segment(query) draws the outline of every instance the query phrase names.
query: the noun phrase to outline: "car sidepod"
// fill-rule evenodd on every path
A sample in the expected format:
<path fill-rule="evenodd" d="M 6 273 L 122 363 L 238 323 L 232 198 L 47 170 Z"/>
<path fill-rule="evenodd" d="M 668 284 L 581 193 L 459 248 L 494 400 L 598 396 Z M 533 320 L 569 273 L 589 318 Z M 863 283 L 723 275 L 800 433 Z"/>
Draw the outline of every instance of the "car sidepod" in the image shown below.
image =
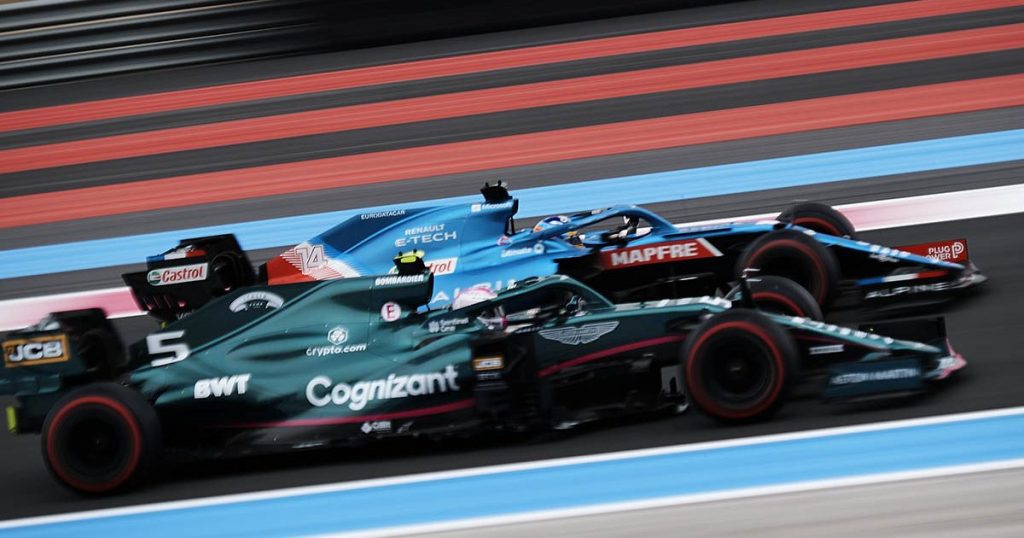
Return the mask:
<path fill-rule="evenodd" d="M 270 292 L 287 295 L 279 307 L 257 306 L 263 311 L 219 337 L 186 339 L 217 319 L 235 315 L 228 306 L 238 298 L 232 294 L 165 328 L 157 337 L 162 346 L 185 345 L 188 351 L 181 359 L 164 364 L 149 354 L 150 363 L 131 374 L 131 383 L 152 400 L 170 432 L 169 444 L 187 445 L 213 437 L 219 444 L 251 451 L 274 448 L 348 444 L 372 437 L 451 430 L 472 415 L 472 381 L 468 348 L 457 334 L 429 340 L 414 307 L 428 300 L 432 279 L 429 275 L 406 276 L 394 275 L 250 289 L 238 293 Z M 284 292 L 289 286 L 296 288 L 294 297 Z M 173 335 L 178 339 L 161 340 L 159 335 Z"/>

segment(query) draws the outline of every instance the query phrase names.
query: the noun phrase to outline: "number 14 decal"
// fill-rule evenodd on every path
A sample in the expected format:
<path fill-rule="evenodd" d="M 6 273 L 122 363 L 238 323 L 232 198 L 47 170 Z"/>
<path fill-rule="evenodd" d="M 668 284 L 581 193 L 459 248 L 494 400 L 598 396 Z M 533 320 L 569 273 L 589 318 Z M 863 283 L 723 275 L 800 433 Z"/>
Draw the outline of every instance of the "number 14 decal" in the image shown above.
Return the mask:
<path fill-rule="evenodd" d="M 322 245 L 314 245 L 306 246 L 304 245 L 295 247 L 295 250 L 299 256 L 299 260 L 301 267 L 301 272 L 306 275 L 311 270 L 321 268 L 325 263 L 325 259 L 324 250 Z"/>

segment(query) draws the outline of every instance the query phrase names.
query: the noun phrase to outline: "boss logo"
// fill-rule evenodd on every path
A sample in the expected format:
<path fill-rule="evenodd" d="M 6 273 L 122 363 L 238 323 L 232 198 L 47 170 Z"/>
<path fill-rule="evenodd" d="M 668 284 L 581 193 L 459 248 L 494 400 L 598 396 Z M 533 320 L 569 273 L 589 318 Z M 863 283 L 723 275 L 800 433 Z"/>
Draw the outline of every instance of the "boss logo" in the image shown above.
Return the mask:
<path fill-rule="evenodd" d="M 67 336 L 62 334 L 42 336 L 24 339 L 16 339 L 8 340 L 3 343 L 4 367 L 9 368 L 69 361 Z"/>

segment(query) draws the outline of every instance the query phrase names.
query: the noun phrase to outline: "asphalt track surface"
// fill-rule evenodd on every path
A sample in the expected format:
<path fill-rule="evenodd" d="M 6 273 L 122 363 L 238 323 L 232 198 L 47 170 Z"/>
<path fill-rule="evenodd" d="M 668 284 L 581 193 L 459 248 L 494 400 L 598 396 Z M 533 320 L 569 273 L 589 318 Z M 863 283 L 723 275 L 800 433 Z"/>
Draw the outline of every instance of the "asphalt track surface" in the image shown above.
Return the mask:
<path fill-rule="evenodd" d="M 0 437 L 0 519 L 294 486 L 621 450 L 1022 405 L 1024 372 L 1019 350 L 1024 348 L 1018 305 L 1024 297 L 1019 267 L 1024 260 L 1024 214 L 865 232 L 866 240 L 893 245 L 967 236 L 972 258 L 991 280 L 980 293 L 945 310 L 951 341 L 970 363 L 965 375 L 937 393 L 905 401 L 866 406 L 828 407 L 808 398 L 791 403 L 771 422 L 740 427 L 722 427 L 697 414 L 608 424 L 540 439 L 503 438 L 378 444 L 361 449 L 222 462 L 188 462 L 170 466 L 154 484 L 133 494 L 103 499 L 81 499 L 51 482 L 41 460 L 37 437 Z M 845 127 L 422 178 L 397 184 L 383 183 L 1 229 L 0 243 L 9 248 L 229 222 L 473 193 L 486 178 L 503 177 L 519 188 L 613 176 L 685 168 L 1024 127 L 1024 106 Z M 515 111 L 381 128 L 373 135 L 380 145 L 439 143 L 449 137 L 481 138 L 551 129 L 555 118 L 563 118 L 562 127 L 699 111 L 701 107 L 724 108 L 1021 73 L 1020 49 L 798 77 L 573 105 L 559 112 Z M 5 105 L 23 108 L 142 93 L 173 86 L 182 88 L 337 68 L 621 34 L 821 10 L 819 2 L 801 1 L 728 4 L 691 11 L 474 37 L 443 42 L 241 66 L 178 71 L 157 77 L 122 76 L 119 85 L 84 83 L 0 96 Z M 675 222 L 773 211 L 796 199 L 810 198 L 835 204 L 1018 183 L 1024 171 L 1021 161 L 991 165 L 660 204 L 651 207 Z M 278 140 L 258 151 L 242 146 L 141 157 L 5 175 L 0 195 L 5 196 L 195 172 L 192 167 L 234 168 L 251 165 L 271 152 L 275 159 L 300 159 L 322 143 L 344 152 L 343 134 L 309 145 L 306 138 Z M 718 58 L 940 32 L 1021 22 L 1024 9 L 1011 8 L 952 17 L 939 17 L 790 36 L 716 44 L 688 52 Z M 120 267 L 0 281 L 0 299 L 119 285 Z M 33 132 L 33 141 L 0 137 L 2 148 L 96 136 L 102 122 L 88 127 L 52 127 Z M 544 80 L 557 66 L 504 71 L 496 86 Z M 636 69 L 620 58 L 587 60 L 582 75 Z M 153 324 L 143 317 L 116 322 L 128 342 L 143 335 Z M 105 123 L 123 132 L 147 130 L 170 116 Z M 444 79 L 442 83 L 471 89 L 485 77 Z M 393 91 L 442 93 L 454 86 L 419 91 L 411 84 Z M 310 98 L 295 97 L 295 108 L 274 109 L 268 113 L 301 110 Z M 190 112 L 175 116 L 182 125 L 197 121 Z M 653 53 L 646 68 L 667 62 Z M 274 253 L 270 250 L 253 253 L 257 261 Z M 252 114 L 239 105 L 231 114 Z M 847 2 L 843 6 L 867 5 L 879 2 Z M 367 92 L 350 98 L 376 99 Z M 46 184 L 59 176 L 69 183 Z"/>

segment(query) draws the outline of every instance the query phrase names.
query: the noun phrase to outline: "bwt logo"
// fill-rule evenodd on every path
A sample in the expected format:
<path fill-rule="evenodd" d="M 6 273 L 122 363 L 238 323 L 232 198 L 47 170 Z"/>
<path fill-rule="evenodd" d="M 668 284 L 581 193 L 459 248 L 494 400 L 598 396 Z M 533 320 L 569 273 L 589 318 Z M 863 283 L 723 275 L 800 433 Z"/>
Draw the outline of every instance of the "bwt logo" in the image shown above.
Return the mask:
<path fill-rule="evenodd" d="M 244 395 L 247 391 L 248 387 L 248 383 L 251 378 L 251 374 L 241 374 L 215 378 L 198 380 L 194 386 L 194 399 L 216 398 L 225 396 L 240 395 Z"/>

